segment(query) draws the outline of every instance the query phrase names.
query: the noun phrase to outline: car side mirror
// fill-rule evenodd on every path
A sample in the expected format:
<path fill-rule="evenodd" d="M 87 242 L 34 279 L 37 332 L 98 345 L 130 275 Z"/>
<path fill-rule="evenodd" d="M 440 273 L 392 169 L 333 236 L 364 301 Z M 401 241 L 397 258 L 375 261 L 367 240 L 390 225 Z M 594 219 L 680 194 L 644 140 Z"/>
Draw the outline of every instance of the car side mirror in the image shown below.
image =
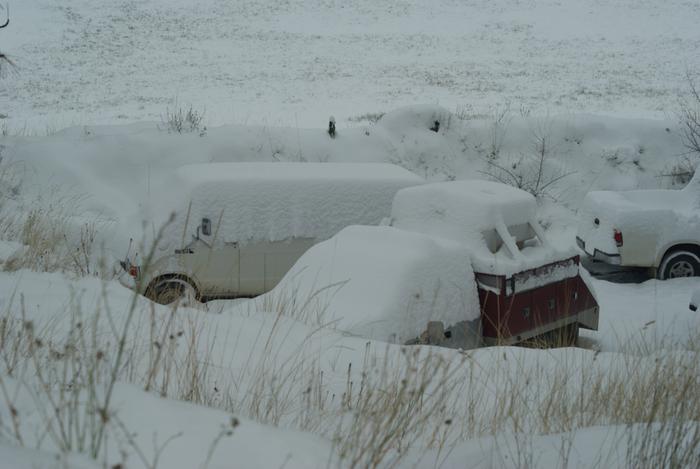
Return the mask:
<path fill-rule="evenodd" d="M 211 236 L 212 231 L 211 230 L 211 220 L 208 218 L 203 218 L 201 222 L 201 234 L 205 236 Z"/>

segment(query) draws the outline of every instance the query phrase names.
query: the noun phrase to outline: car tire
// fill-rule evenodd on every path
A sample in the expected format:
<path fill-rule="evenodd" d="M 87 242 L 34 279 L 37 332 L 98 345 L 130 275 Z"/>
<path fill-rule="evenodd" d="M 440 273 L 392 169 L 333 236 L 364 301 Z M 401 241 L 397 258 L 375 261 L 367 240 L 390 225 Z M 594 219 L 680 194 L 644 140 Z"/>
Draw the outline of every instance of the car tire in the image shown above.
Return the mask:
<path fill-rule="evenodd" d="M 198 300 L 198 296 L 194 287 L 188 281 L 181 279 L 166 279 L 158 282 L 154 285 L 148 288 L 145 296 L 157 303 L 164 305 L 171 305 L 176 304 L 182 306 L 193 306 Z"/>
<path fill-rule="evenodd" d="M 658 270 L 658 279 L 663 280 L 678 278 L 700 276 L 700 257 L 689 251 L 674 251 L 666 254 Z"/>

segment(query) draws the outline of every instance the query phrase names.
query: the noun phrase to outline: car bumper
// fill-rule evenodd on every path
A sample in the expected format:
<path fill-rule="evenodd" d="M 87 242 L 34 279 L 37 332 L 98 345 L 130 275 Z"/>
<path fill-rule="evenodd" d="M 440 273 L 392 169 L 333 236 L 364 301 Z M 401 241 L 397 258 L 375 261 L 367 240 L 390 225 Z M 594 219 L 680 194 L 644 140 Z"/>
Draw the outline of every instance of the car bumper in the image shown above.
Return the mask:
<path fill-rule="evenodd" d="M 576 240 L 578 247 L 589 257 L 595 261 L 603 262 L 608 264 L 615 265 L 621 265 L 621 258 L 620 254 L 614 254 L 606 253 L 597 249 L 593 249 L 593 253 L 586 249 L 586 245 L 584 241 L 579 237 L 577 237 Z"/>

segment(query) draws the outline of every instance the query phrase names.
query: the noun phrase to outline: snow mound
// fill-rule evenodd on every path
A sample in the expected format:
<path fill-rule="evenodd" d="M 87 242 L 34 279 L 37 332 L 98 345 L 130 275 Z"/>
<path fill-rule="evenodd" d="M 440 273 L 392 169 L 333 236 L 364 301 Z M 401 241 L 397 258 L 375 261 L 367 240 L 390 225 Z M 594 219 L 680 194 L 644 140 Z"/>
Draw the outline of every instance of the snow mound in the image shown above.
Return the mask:
<path fill-rule="evenodd" d="M 388 130 L 398 132 L 404 132 L 408 130 L 417 129 L 429 130 L 434 127 L 437 130 L 432 130 L 433 134 L 438 133 L 440 129 L 447 129 L 453 116 L 451 112 L 441 106 L 428 104 L 414 105 L 401 107 L 386 114 L 379 120 L 378 124 Z M 437 121 L 439 124 L 437 128 L 434 126 Z"/>
<path fill-rule="evenodd" d="M 314 296 L 327 312 L 324 322 L 332 322 L 341 331 L 377 340 L 402 343 L 419 336 L 426 328 L 428 321 L 442 321 L 447 328 L 461 321 L 470 321 L 479 317 L 479 305 L 474 278 L 468 253 L 456 243 L 443 242 L 421 234 L 402 231 L 391 227 L 350 226 L 330 239 L 313 247 L 303 255 L 275 289 L 266 295 L 274 296 L 291 290 L 302 300 Z"/>
<path fill-rule="evenodd" d="M 177 181 L 173 188 L 176 193 L 172 198 L 166 197 L 164 202 L 172 206 L 178 214 L 172 233 L 180 239 L 183 233 L 193 233 L 202 218 L 211 218 L 215 239 L 222 242 L 235 241 L 275 241 L 295 238 L 328 239 L 346 226 L 354 224 L 376 224 L 389 215 L 393 197 L 399 189 L 423 183 L 421 178 L 402 168 L 388 164 L 283 163 L 219 163 L 183 166 L 177 172 Z M 167 209 L 160 212 L 170 213 Z"/>

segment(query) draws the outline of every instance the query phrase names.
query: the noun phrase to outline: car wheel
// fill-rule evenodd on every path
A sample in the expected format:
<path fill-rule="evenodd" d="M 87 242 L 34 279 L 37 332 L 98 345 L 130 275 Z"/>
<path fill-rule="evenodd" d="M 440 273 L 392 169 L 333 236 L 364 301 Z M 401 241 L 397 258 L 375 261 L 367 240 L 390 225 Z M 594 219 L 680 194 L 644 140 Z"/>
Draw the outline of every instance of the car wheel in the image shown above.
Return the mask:
<path fill-rule="evenodd" d="M 169 279 L 158 282 L 155 286 L 149 288 L 145 296 L 157 303 L 165 305 L 177 304 L 181 306 L 194 306 L 197 302 L 197 293 L 193 286 L 187 281 L 180 279 Z"/>
<path fill-rule="evenodd" d="M 700 276 L 700 258 L 692 252 L 686 251 L 675 251 L 666 255 L 663 260 L 658 272 L 658 278 L 662 280 L 677 278 Z"/>

